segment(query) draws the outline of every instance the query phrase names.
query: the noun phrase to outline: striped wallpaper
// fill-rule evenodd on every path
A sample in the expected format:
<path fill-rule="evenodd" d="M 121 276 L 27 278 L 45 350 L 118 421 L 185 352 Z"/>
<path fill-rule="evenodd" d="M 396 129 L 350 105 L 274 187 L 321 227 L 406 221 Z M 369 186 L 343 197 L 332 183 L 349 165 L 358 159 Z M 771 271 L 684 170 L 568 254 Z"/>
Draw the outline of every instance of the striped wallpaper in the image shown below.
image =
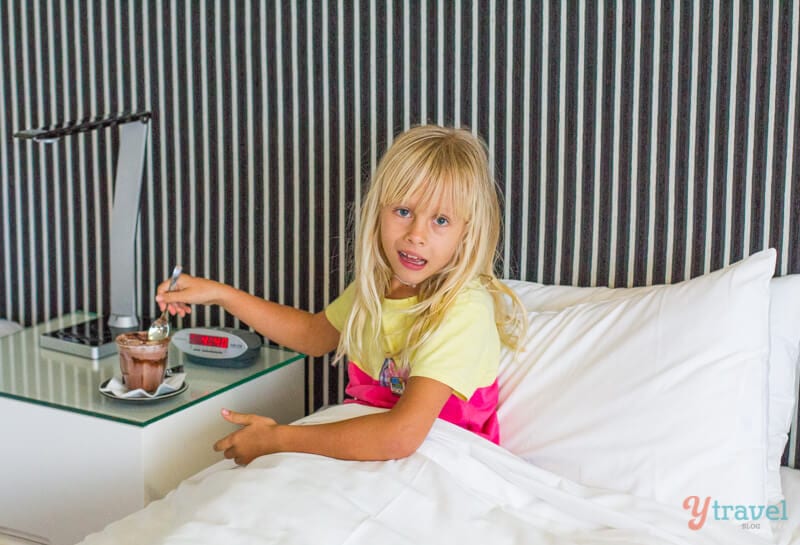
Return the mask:
<path fill-rule="evenodd" d="M 676 281 L 713 270 L 769 245 L 779 249 L 779 275 L 800 271 L 800 185 L 798 55 L 800 51 L 800 1 L 589 1 L 585 2 L 459 1 L 6 0 L 0 4 L 0 262 L 0 315 L 29 325 L 75 309 L 109 312 L 107 235 L 118 134 L 114 130 L 96 131 L 44 146 L 12 138 L 13 131 L 122 110 L 152 110 L 137 251 L 140 308 L 145 318 L 157 314 L 152 292 L 174 264 L 283 303 L 319 311 L 346 284 L 352 218 L 376 162 L 398 132 L 422 121 L 471 127 L 488 142 L 505 201 L 501 275 L 562 284 L 626 286 Z M 318 362 L 308 368 L 308 409 L 342 399 L 343 371 Z M 196 309 L 191 324 L 236 323 L 217 309 Z"/>

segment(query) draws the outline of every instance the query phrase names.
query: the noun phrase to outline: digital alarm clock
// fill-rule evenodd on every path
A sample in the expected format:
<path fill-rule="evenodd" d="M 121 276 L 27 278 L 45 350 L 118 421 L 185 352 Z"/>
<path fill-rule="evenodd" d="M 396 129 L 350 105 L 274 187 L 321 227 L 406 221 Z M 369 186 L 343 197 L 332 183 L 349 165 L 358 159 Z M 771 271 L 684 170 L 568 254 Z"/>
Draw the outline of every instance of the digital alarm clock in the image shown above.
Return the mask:
<path fill-rule="evenodd" d="M 208 328 L 187 328 L 179 330 L 172 336 L 172 343 L 180 350 L 186 354 L 187 359 L 191 362 L 203 365 L 232 368 L 242 368 L 251 365 L 259 354 L 262 343 L 260 336 L 247 330 L 222 327 L 212 327 Z"/>

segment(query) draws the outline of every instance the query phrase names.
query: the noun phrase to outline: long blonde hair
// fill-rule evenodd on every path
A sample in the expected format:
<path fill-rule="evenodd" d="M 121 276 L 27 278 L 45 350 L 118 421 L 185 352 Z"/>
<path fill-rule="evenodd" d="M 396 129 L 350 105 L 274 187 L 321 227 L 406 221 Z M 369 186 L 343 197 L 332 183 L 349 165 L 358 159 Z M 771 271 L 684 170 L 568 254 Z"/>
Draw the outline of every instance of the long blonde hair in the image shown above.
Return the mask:
<path fill-rule="evenodd" d="M 403 202 L 412 195 L 424 195 L 429 202 L 446 202 L 465 223 L 463 238 L 450 263 L 419 285 L 418 303 L 409 310 L 412 323 L 402 353 L 396 356 L 396 362 L 406 368 L 414 353 L 440 325 L 465 284 L 477 278 L 493 296 L 497 329 L 502 342 L 515 350 L 527 324 L 524 309 L 515 294 L 496 278 L 494 269 L 501 226 L 501 219 L 498 190 L 489 170 L 486 145 L 468 130 L 427 125 L 415 127 L 400 135 L 381 159 L 361 208 L 354 250 L 354 305 L 342 332 L 337 352 L 337 360 L 347 355 L 350 359 L 359 362 L 385 357 L 380 342 L 382 310 L 381 301 L 389 290 L 393 273 L 381 246 L 380 213 L 385 206 Z"/>

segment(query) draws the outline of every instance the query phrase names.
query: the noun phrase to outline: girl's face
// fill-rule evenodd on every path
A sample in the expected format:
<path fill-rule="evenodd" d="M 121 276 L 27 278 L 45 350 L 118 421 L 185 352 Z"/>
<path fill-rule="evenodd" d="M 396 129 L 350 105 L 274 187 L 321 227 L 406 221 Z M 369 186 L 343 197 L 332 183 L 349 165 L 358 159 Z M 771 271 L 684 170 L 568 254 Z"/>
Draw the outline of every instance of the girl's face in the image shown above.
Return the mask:
<path fill-rule="evenodd" d="M 450 263 L 462 239 L 465 229 L 465 222 L 460 218 L 456 217 L 452 209 L 443 203 L 432 203 L 415 194 L 406 202 L 384 206 L 380 214 L 381 228 L 381 246 L 394 274 L 387 298 L 400 298 L 416 295 L 422 282 L 441 270 Z"/>

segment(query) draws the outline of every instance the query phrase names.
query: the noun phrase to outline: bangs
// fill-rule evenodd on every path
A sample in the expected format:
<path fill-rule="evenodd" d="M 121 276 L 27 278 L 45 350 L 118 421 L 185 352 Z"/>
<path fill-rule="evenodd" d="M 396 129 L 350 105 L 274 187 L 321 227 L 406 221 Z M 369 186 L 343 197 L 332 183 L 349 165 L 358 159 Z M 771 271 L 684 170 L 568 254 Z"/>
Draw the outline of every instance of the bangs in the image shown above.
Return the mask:
<path fill-rule="evenodd" d="M 385 170 L 382 174 L 383 182 L 379 198 L 380 207 L 403 203 L 416 197 L 439 206 L 446 205 L 455 216 L 467 222 L 471 220 L 472 211 L 476 209 L 475 199 L 480 198 L 481 191 L 477 191 L 478 181 L 489 174 L 481 171 L 478 161 L 456 146 L 430 146 L 430 149 L 419 150 L 415 153 L 402 154 L 387 162 Z"/>

